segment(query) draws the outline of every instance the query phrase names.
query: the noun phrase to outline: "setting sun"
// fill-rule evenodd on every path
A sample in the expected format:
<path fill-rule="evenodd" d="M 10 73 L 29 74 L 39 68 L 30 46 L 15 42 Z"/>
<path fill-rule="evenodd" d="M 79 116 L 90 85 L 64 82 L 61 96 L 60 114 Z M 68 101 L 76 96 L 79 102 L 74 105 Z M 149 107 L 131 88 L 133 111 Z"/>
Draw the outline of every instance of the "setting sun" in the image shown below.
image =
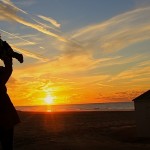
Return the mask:
<path fill-rule="evenodd" d="M 51 95 L 48 95 L 45 99 L 45 103 L 48 104 L 52 104 L 54 99 Z"/>
<path fill-rule="evenodd" d="M 129 102 L 137 96 L 150 89 L 150 74 L 148 70 L 150 70 L 150 40 L 150 0 L 84 0 L 68 1 L 48 0 L 41 1 L 33 0 L 28 4 L 29 0 L 25 1 L 13 0 L 0 0 L 0 27 L 1 42 L 5 41 L 11 46 L 14 51 L 23 55 L 25 59 L 24 63 L 19 63 L 14 57 L 13 62 L 13 73 L 7 85 L 9 95 L 15 107 L 16 106 L 59 105 L 66 104 L 106 103 L 113 102 Z M 0 58 L 0 66 L 5 66 L 4 62 Z M 31 18 L 32 14 L 34 14 L 34 18 Z M 83 17 L 79 17 L 81 13 Z M 113 1 L 113 6 L 111 7 Z"/>

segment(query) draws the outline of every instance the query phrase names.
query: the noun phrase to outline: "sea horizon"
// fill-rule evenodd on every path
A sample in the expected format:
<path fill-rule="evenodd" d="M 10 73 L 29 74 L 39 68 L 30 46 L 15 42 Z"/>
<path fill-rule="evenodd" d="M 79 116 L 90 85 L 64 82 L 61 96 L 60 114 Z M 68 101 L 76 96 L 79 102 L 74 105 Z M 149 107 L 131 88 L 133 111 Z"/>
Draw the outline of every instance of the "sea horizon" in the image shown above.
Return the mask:
<path fill-rule="evenodd" d="M 15 106 L 18 111 L 25 111 L 42 112 L 55 112 L 72 111 L 133 111 L 134 109 L 134 103 L 132 102 L 108 102 L 104 103 L 91 103 L 75 104 L 57 104 L 43 105 L 27 106 Z"/>

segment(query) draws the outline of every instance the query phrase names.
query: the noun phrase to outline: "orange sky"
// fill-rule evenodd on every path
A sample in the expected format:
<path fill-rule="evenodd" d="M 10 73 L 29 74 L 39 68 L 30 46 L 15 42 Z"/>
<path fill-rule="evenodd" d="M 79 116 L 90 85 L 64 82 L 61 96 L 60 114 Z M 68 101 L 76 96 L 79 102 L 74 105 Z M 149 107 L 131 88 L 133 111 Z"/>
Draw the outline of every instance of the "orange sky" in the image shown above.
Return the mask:
<path fill-rule="evenodd" d="M 45 10 L 46 4 L 50 1 L 42 1 L 43 5 L 42 6 L 37 2 L 28 4 L 4 0 L 0 2 L 0 7 L 1 17 L 0 15 L 1 26 L 0 30 L 3 39 L 9 42 L 15 51 L 23 53 L 25 61 L 23 64 L 19 64 L 15 59 L 13 64 L 14 70 L 12 76 L 7 85 L 9 94 L 15 106 L 28 105 L 43 105 L 49 103 L 47 100 L 51 101 L 52 104 L 64 104 L 87 103 L 115 102 L 130 101 L 135 97 L 149 89 L 150 77 L 149 69 L 150 71 L 150 42 L 150 5 L 135 4 L 132 8 L 127 8 L 121 4 L 118 5 L 125 11 L 117 10 L 117 13 L 108 12 L 103 9 L 103 14 L 100 8 L 96 12 L 83 10 L 80 22 L 78 21 L 79 17 L 72 9 L 68 9 L 67 4 L 63 5 L 70 13 L 66 13 L 67 17 L 63 16 L 64 11 L 60 10 L 60 13 L 55 10 L 50 10 L 50 14 Z M 96 17 L 87 18 L 87 13 L 88 13 Z M 92 7 L 85 3 L 85 8 Z M 57 14 L 55 19 L 51 14 Z M 95 4 L 99 3 L 99 1 L 95 0 Z M 39 6 L 41 12 L 37 12 Z M 113 4 L 113 8 L 119 8 L 114 5 Z M 36 11 L 38 15 L 33 15 Z"/>

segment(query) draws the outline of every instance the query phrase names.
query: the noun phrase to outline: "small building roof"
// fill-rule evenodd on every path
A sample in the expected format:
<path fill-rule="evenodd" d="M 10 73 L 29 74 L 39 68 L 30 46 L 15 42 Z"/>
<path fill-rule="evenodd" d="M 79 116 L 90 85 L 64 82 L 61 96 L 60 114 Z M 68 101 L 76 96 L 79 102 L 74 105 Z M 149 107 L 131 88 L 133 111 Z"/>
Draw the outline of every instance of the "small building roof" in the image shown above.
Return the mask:
<path fill-rule="evenodd" d="M 147 91 L 139 96 L 133 99 L 132 101 L 138 102 L 145 101 L 149 101 L 150 103 L 150 90 Z"/>

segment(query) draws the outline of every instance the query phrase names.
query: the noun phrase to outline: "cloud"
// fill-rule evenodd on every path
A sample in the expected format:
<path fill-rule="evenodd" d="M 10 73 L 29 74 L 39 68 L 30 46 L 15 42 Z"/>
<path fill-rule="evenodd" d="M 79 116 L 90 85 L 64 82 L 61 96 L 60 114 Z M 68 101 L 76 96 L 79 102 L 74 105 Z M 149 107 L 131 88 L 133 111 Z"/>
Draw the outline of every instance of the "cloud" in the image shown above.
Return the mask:
<path fill-rule="evenodd" d="M 1 0 L 2 2 L 8 6 L 12 7 L 14 10 L 19 11 L 25 14 L 29 14 L 28 13 L 14 5 L 10 0 Z"/>
<path fill-rule="evenodd" d="M 32 16 L 32 20 L 33 20 L 38 24 L 42 26 L 46 29 L 52 29 L 56 31 L 61 32 L 59 30 L 55 29 L 55 28 L 48 25 L 44 23 L 39 21 L 36 19 L 35 20 Z"/>
<path fill-rule="evenodd" d="M 20 94 L 17 99 L 23 99 L 26 105 L 26 100 L 31 101 L 37 100 L 35 104 L 41 104 L 36 98 L 44 98 L 44 92 L 47 90 L 52 90 L 59 97 L 72 96 L 77 94 L 82 100 L 93 99 L 100 90 L 105 94 L 104 98 L 108 100 L 113 96 L 115 101 L 125 100 L 124 93 L 114 94 L 116 90 L 123 90 L 119 88 L 125 87 L 128 89 L 134 86 L 129 81 L 139 82 L 148 80 L 149 61 L 142 61 L 143 56 L 138 54 L 130 56 L 114 55 L 99 55 L 97 53 L 102 51 L 107 52 L 116 52 L 130 45 L 150 38 L 150 19 L 149 21 L 150 13 L 150 7 L 136 9 L 126 13 L 119 15 L 101 23 L 90 25 L 72 33 L 65 35 L 60 32 L 58 32 L 61 25 L 54 19 L 40 15 L 36 19 L 26 12 L 17 7 L 10 1 L 4 0 L 0 2 L 0 13 L 2 14 L 0 17 L 1 20 L 14 21 L 21 24 L 54 38 L 52 45 L 55 50 L 59 50 L 59 54 L 54 56 L 50 61 L 42 56 L 32 53 L 23 48 L 19 48 L 12 44 L 13 49 L 22 53 L 27 56 L 41 60 L 42 62 L 36 63 L 18 68 L 17 67 L 12 76 L 18 78 L 15 82 L 16 88 L 16 98 L 18 93 Z M 23 38 L 25 37 L 8 33 L 11 36 L 15 36 L 26 43 L 31 42 Z M 129 63 L 140 64 L 137 66 L 132 66 L 128 67 Z M 52 24 L 52 27 L 45 23 L 46 21 Z M 13 96 L 13 87 L 12 86 L 11 93 Z M 49 42 L 45 45 L 49 48 Z M 120 67 L 125 66 L 124 70 Z M 107 95 L 108 90 L 111 92 Z M 24 14 L 26 18 L 22 18 Z M 92 70 L 96 69 L 96 73 Z M 114 72 L 118 69 L 118 73 Z M 13 82 L 9 83 L 13 86 Z M 43 39 L 46 37 L 42 36 L 42 37 Z"/>
<path fill-rule="evenodd" d="M 148 85 L 150 81 L 150 77 L 149 76 L 147 77 L 136 78 L 134 79 L 132 81 L 133 84 L 137 83 L 135 84 L 141 84 L 142 83 L 143 85 L 143 81 L 144 82 Z"/>
<path fill-rule="evenodd" d="M 109 52 L 114 52 L 122 49 L 130 45 L 141 41 L 150 39 L 150 19 L 149 21 L 150 15 L 150 7 L 146 7 L 144 8 L 140 8 L 121 14 L 101 23 L 97 24 L 90 25 L 79 30 L 74 32 L 74 34 L 72 34 L 72 38 L 77 40 L 86 45 L 93 48 L 93 50 L 97 50 Z"/>
<path fill-rule="evenodd" d="M 27 56 L 33 58 L 40 60 L 43 62 L 46 62 L 50 60 L 48 59 L 43 57 L 37 54 L 29 52 L 29 51 L 22 49 L 12 45 L 9 46 L 13 47 L 11 48 L 17 51 L 22 53 Z"/>
<path fill-rule="evenodd" d="M 20 52 L 26 56 L 37 59 L 43 62 L 49 61 L 49 59 L 45 58 L 44 57 L 34 53 L 30 52 L 27 50 L 22 49 L 17 47 L 16 46 L 17 45 L 21 44 L 21 46 L 30 44 L 33 45 L 37 43 L 26 40 L 20 36 L 18 36 L 14 34 L 8 32 L 1 29 L 0 30 L 1 31 L 13 37 L 14 38 L 20 39 L 24 42 L 15 44 L 15 46 L 14 45 L 12 44 L 9 45 L 15 50 L 19 52 Z"/>
<path fill-rule="evenodd" d="M 149 66 L 144 66 L 146 67 L 141 66 L 143 67 L 139 66 L 136 66 L 132 68 L 124 71 L 113 77 L 110 81 L 123 80 L 129 79 L 127 80 L 132 79 L 134 79 L 138 77 L 139 79 L 139 77 L 143 78 L 144 75 L 148 75 L 149 77 L 150 73 L 148 71 L 150 68 Z"/>
<path fill-rule="evenodd" d="M 8 21 L 14 21 L 19 23 L 36 30 L 52 37 L 54 37 L 59 45 L 62 45 L 63 49 L 62 51 L 69 54 L 69 53 L 75 55 L 73 54 L 79 53 L 84 51 L 84 47 L 74 40 L 70 40 L 70 39 L 58 34 L 58 31 L 60 34 L 60 31 L 52 27 L 48 26 L 45 24 L 40 22 L 35 19 L 29 14 L 27 12 L 25 13 L 23 11 L 24 15 L 25 14 L 33 21 L 37 23 L 33 23 L 30 21 L 28 21 L 23 18 L 19 16 L 18 12 L 22 12 L 21 10 L 12 3 L 12 2 L 4 0 L 0 2 L 0 13 L 2 14 L 0 18 L 0 19 L 4 19 Z M 51 22 L 55 27 L 59 27 L 60 26 L 57 22 L 57 21 L 51 18 L 48 19 L 47 17 L 40 15 L 39 14 L 40 18 L 41 18 Z M 55 32 L 56 30 L 57 32 L 57 33 Z M 50 30 L 52 29 L 53 31 Z M 58 42 L 60 41 L 61 43 Z"/>
<path fill-rule="evenodd" d="M 15 21 L 26 26 L 36 30 L 43 33 L 51 36 L 54 37 L 59 40 L 64 42 L 68 42 L 68 40 L 62 36 L 50 31 L 46 29 L 42 26 L 41 25 L 30 22 L 23 19 L 22 17 L 18 16 L 17 11 L 18 13 L 18 8 L 17 10 L 14 6 L 10 5 L 9 0 L 8 2 L 4 1 L 3 1 L 1 2 L 0 3 L 0 12 L 1 16 L 0 19 L 3 20 L 4 20 L 4 19 L 9 21 L 12 20 L 10 21 Z"/>
<path fill-rule="evenodd" d="M 19 70 L 18 75 L 20 71 L 21 72 L 27 72 L 27 75 L 32 69 L 34 76 L 38 75 L 38 76 L 40 75 L 49 73 L 54 76 L 65 76 L 65 74 L 70 74 L 71 76 L 80 72 L 84 72 L 85 71 L 90 69 L 88 68 L 92 68 L 95 67 L 95 64 L 99 63 L 99 60 L 93 60 L 93 59 L 89 57 L 91 56 L 87 57 L 86 55 L 78 56 L 71 59 L 69 58 L 71 57 L 63 56 L 57 57 L 51 60 L 50 61 L 43 64 L 43 63 L 28 67 L 29 68 L 24 68 L 21 70 Z M 40 68 L 40 72 L 39 74 L 39 70 Z M 23 73 L 20 73 L 21 74 Z"/>
<path fill-rule="evenodd" d="M 34 45 L 36 43 L 34 42 L 33 42 L 26 40 L 20 36 L 18 36 L 14 34 L 1 29 L 0 30 L 1 31 L 13 37 L 14 38 L 20 39 L 25 42 L 29 44 Z"/>
<path fill-rule="evenodd" d="M 150 64 L 150 60 L 147 60 L 142 62 L 138 65 L 141 66 L 149 66 Z"/>
<path fill-rule="evenodd" d="M 36 0 L 28 0 L 24 1 L 18 1 L 14 3 L 17 4 L 18 4 L 22 6 L 27 7 L 34 5 L 36 2 Z"/>
<path fill-rule="evenodd" d="M 120 65 L 130 64 L 135 63 L 143 59 L 146 59 L 147 58 L 147 54 L 136 54 L 136 55 L 128 57 L 118 56 L 114 57 L 110 58 L 112 57 L 108 58 L 104 58 L 104 62 L 102 63 L 101 63 L 100 67 L 106 67 Z"/>
<path fill-rule="evenodd" d="M 50 17 L 47 17 L 42 15 L 38 15 L 38 17 L 44 20 L 49 22 L 53 25 L 58 28 L 60 28 L 61 24 L 60 24 L 54 19 Z"/>

